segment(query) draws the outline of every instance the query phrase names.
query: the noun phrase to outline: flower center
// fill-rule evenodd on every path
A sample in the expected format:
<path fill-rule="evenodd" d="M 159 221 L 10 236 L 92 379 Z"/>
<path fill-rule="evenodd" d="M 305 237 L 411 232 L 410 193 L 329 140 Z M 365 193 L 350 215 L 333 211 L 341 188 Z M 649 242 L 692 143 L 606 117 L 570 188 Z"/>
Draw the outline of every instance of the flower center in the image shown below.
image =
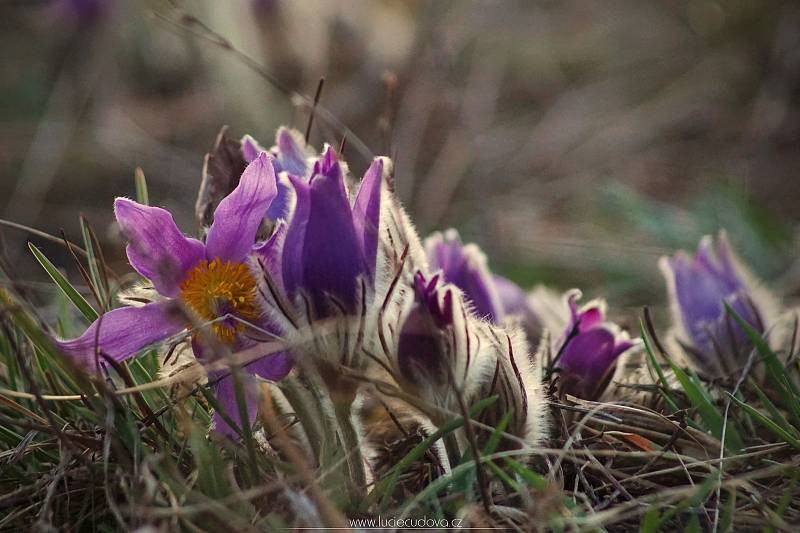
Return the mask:
<path fill-rule="evenodd" d="M 218 257 L 210 261 L 203 260 L 187 276 L 180 286 L 181 294 L 184 301 L 203 321 L 213 321 L 212 328 L 217 337 L 223 342 L 231 344 L 235 341 L 237 334 L 245 330 L 245 324 L 235 318 L 251 322 L 260 316 L 256 301 L 256 281 L 247 266 L 243 263 L 227 261 L 223 263 Z"/>

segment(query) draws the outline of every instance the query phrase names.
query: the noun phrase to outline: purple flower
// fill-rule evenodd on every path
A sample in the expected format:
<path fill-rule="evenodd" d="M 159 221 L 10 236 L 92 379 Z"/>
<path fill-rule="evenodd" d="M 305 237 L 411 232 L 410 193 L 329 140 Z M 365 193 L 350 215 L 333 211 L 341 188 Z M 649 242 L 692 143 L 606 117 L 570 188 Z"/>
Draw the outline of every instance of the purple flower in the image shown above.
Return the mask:
<path fill-rule="evenodd" d="M 667 283 L 670 302 L 672 307 L 675 337 L 693 361 L 708 377 L 719 377 L 733 373 L 745 364 L 752 347 L 746 334 L 724 308 L 724 302 L 728 303 L 739 316 L 761 334 L 765 332 L 765 307 L 754 303 L 753 288 L 746 281 L 748 277 L 733 255 L 725 234 L 721 233 L 715 245 L 710 235 L 702 238 L 694 258 L 680 250 L 673 258 L 661 258 L 660 266 Z"/>
<path fill-rule="evenodd" d="M 188 328 L 192 330 L 194 354 L 200 358 L 210 359 L 209 346 L 222 344 L 235 351 L 250 347 L 257 343 L 246 335 L 257 329 L 270 330 L 270 325 L 263 322 L 255 277 L 248 264 L 259 226 L 276 193 L 275 176 L 269 157 L 262 153 L 244 170 L 238 186 L 218 205 L 205 242 L 184 236 L 176 226 L 171 214 L 164 209 L 142 205 L 124 198 L 115 200 L 115 214 L 121 229 L 128 239 L 127 253 L 129 261 L 136 271 L 151 281 L 155 289 L 163 298 L 139 307 L 125 307 L 109 311 L 92 324 L 78 339 L 57 341 L 62 351 L 86 367 L 102 362 L 99 353 L 119 361 L 125 360 L 150 345 L 177 334 Z M 269 380 L 280 380 L 291 369 L 291 359 L 286 353 L 278 353 L 258 360 L 247 366 L 246 371 Z M 236 424 L 241 424 L 230 375 L 221 378 L 216 385 L 217 398 Z M 178 310 L 182 307 L 188 309 L 199 321 L 210 326 L 195 331 Z M 216 413 L 214 426 L 218 432 L 231 436 L 235 433 Z M 248 396 L 248 413 L 252 422 L 256 411 L 253 396 Z M 208 376 L 215 380 L 223 375 Z"/>
<path fill-rule="evenodd" d="M 413 283 L 414 303 L 405 317 L 399 333 L 397 349 L 397 361 L 399 370 L 405 380 L 417 385 L 431 383 L 442 386 L 448 383 L 448 369 L 449 329 L 454 325 L 453 302 L 452 290 L 439 288 L 439 276 L 435 275 L 428 282 L 420 271 L 415 274 Z"/>
<path fill-rule="evenodd" d="M 441 270 L 445 281 L 459 287 L 472 305 L 473 311 L 478 317 L 486 319 L 494 323 L 501 323 L 505 313 L 495 279 L 488 269 L 486 257 L 480 249 L 474 244 L 463 245 L 457 230 L 451 229 L 443 233 L 434 233 L 426 239 L 425 246 L 431 270 Z M 509 285 L 513 283 L 503 278 Z"/>
<path fill-rule="evenodd" d="M 556 366 L 560 371 L 560 381 L 563 392 L 580 398 L 593 400 L 598 398 L 606 388 L 613 374 L 617 358 L 636 344 L 619 327 L 605 320 L 605 303 L 597 300 L 588 303 L 579 309 L 576 302 L 580 297 L 580 291 L 573 290 L 566 293 L 566 300 L 569 310 L 569 320 L 561 338 L 555 345 L 557 357 Z"/>
<path fill-rule="evenodd" d="M 315 162 L 308 180 L 289 174 L 289 178 L 295 194 L 295 206 L 289 221 L 281 256 L 283 285 L 292 300 L 301 293 L 309 299 L 313 318 L 325 318 L 340 313 L 350 314 L 355 312 L 357 303 L 362 296 L 361 282 L 366 289 L 372 287 L 375 278 L 381 207 L 381 188 L 384 160 L 377 157 L 366 172 L 352 206 L 345 189 L 343 168 L 332 148 L 328 147 L 321 158 Z"/>

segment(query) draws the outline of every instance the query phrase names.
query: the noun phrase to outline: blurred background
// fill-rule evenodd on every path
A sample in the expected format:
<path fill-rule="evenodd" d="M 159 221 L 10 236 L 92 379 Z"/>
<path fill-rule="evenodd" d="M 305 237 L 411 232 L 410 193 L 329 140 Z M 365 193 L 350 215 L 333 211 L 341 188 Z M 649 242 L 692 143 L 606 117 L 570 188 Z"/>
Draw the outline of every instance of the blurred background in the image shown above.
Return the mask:
<path fill-rule="evenodd" d="M 269 147 L 277 127 L 284 123 L 305 131 L 309 112 L 286 92 L 314 96 L 320 77 L 326 78 L 320 103 L 351 129 L 345 155 L 358 176 L 368 165 L 358 139 L 373 153 L 394 157 L 397 191 L 423 234 L 452 226 L 488 251 L 493 268 L 527 287 L 541 282 L 609 297 L 613 315 L 633 318 L 641 305 L 654 305 L 663 317 L 664 288 L 657 266 L 658 256 L 694 246 L 701 235 L 726 228 L 739 253 L 781 294 L 789 298 L 800 293 L 797 229 L 800 218 L 800 4 L 795 1 L 721 0 L 492 1 L 306 0 L 155 1 L 92 0 L 2 1 L 0 5 L 0 210 L 2 218 L 80 242 L 79 213 L 96 228 L 108 259 L 120 273 L 128 270 L 111 211 L 114 196 L 134 196 L 134 169 L 141 166 L 149 183 L 151 203 L 169 208 L 187 234 L 196 232 L 193 208 L 204 158 L 223 124 L 235 139 L 248 132 Z M 78 283 L 81 276 L 62 248 L 18 229 L 0 226 L 4 253 L 15 274 L 43 301 L 53 298 L 25 244 L 31 238 Z M 313 144 L 340 144 L 343 131 L 317 118 L 310 137 Z M 239 51 L 267 70 L 284 90 L 277 89 Z"/>

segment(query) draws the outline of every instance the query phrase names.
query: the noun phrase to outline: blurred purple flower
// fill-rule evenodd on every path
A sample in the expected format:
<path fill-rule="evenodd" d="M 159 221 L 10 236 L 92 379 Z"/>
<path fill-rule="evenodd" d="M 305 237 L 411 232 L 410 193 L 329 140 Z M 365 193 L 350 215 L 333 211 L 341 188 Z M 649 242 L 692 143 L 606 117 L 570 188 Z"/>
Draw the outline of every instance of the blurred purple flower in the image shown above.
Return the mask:
<path fill-rule="evenodd" d="M 561 338 L 556 345 L 558 357 L 555 365 L 560 371 L 560 381 L 563 392 L 585 399 L 593 400 L 599 398 L 607 386 L 613 374 L 617 358 L 636 344 L 616 325 L 605 320 L 605 302 L 595 300 L 578 309 L 577 301 L 580 297 L 580 291 L 572 290 L 565 295 L 569 311 L 569 321 Z"/>
<path fill-rule="evenodd" d="M 399 370 L 405 379 L 414 384 L 432 383 L 441 386 L 448 382 L 448 329 L 454 325 L 453 306 L 453 295 L 451 290 L 445 290 L 443 297 L 440 293 L 439 276 L 435 275 L 428 281 L 420 271 L 415 274 L 413 283 L 414 303 L 406 316 L 400 329 L 397 348 L 397 361 Z"/>
<path fill-rule="evenodd" d="M 274 14 L 278 8 L 279 4 L 278 0 L 251 0 L 251 6 L 254 13 L 258 17 L 267 17 Z"/>
<path fill-rule="evenodd" d="M 687 353 L 703 372 L 710 377 L 720 377 L 736 371 L 744 365 L 753 345 L 746 334 L 724 308 L 725 301 L 739 316 L 761 334 L 765 332 L 764 310 L 753 302 L 754 288 L 746 281 L 748 277 L 734 258 L 725 234 L 721 233 L 715 245 L 710 235 L 703 237 L 693 258 L 683 251 L 679 251 L 673 258 L 663 257 L 659 263 L 667 284 L 677 339 Z"/>
<path fill-rule="evenodd" d="M 115 214 L 120 227 L 129 240 L 127 256 L 134 269 L 152 282 L 155 289 L 164 298 L 138 307 L 123 307 L 105 313 L 77 339 L 56 341 L 62 351 L 86 367 L 101 363 L 100 353 L 117 361 L 125 360 L 146 347 L 192 327 L 180 318 L 179 305 L 183 304 L 211 328 L 193 332 L 193 346 L 196 357 L 203 358 L 210 340 L 205 337 L 206 331 L 212 332 L 216 342 L 226 344 L 233 350 L 241 350 L 257 344 L 245 335 L 249 324 L 269 331 L 269 324 L 264 324 L 256 290 L 256 280 L 247 263 L 261 222 L 276 193 L 275 176 L 269 157 L 263 153 L 246 167 L 236 188 L 218 206 L 205 243 L 182 235 L 168 211 L 119 197 L 115 202 Z M 282 379 L 292 367 L 291 358 L 283 352 L 254 361 L 245 368 L 246 372 L 271 380 Z M 231 376 L 220 378 L 216 385 L 217 398 L 232 420 L 241 425 Z M 215 417 L 215 430 L 230 437 L 236 434 L 217 413 Z M 255 398 L 247 396 L 248 412 L 252 423 L 256 414 Z M 219 373 L 208 377 L 215 380 L 225 374 Z"/>
<path fill-rule="evenodd" d="M 360 280 L 365 283 L 365 288 L 372 287 L 375 278 L 381 205 L 381 188 L 384 160 L 377 157 L 366 171 L 352 206 L 345 189 L 343 168 L 333 149 L 328 147 L 321 158 L 315 162 L 309 180 L 293 175 L 288 175 L 296 196 L 295 206 L 289 221 L 281 257 L 283 282 L 286 291 L 291 298 L 301 291 L 311 300 L 315 318 L 326 318 L 338 312 L 353 313 L 361 295 Z"/>
<path fill-rule="evenodd" d="M 71 24 L 78 28 L 85 28 L 94 25 L 106 16 L 109 12 L 114 4 L 114 0 L 52 0 L 51 5 L 52 15 L 55 20 L 64 23 Z"/>
<path fill-rule="evenodd" d="M 488 268 L 485 254 L 474 244 L 463 245 L 457 230 L 451 229 L 443 233 L 434 233 L 425 240 L 425 247 L 430 267 L 433 271 L 440 270 L 445 281 L 459 287 L 471 303 L 475 314 L 496 324 L 500 324 L 506 315 L 521 313 L 525 311 L 525 293 L 511 281 L 499 276 L 493 276 Z"/>
<path fill-rule="evenodd" d="M 498 296 L 504 316 L 517 316 L 522 318 L 523 326 L 527 327 L 533 318 L 528 299 L 528 294 L 514 282 L 502 276 L 496 274 L 492 276 L 494 286 Z"/>

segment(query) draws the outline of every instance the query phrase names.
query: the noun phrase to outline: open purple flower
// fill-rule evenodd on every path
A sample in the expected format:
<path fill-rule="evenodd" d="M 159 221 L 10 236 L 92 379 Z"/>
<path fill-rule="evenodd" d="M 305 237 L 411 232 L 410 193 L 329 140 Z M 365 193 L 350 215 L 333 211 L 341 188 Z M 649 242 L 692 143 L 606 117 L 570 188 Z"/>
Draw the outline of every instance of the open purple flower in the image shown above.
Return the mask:
<path fill-rule="evenodd" d="M 569 311 L 569 320 L 561 338 L 554 346 L 557 357 L 556 366 L 559 370 L 560 381 L 563 392 L 578 397 L 591 400 L 596 399 L 603 393 L 613 374 L 617 358 L 636 344 L 619 327 L 605 320 L 605 302 L 596 300 L 588 303 L 579 309 L 576 302 L 580 297 L 580 291 L 573 290 L 566 293 L 566 300 Z"/>
<path fill-rule="evenodd" d="M 295 194 L 295 206 L 290 218 L 281 255 L 283 284 L 288 296 L 293 299 L 301 293 L 308 298 L 314 318 L 324 318 L 343 313 L 350 314 L 355 313 L 357 302 L 363 297 L 362 288 L 369 289 L 374 283 L 379 235 L 378 231 L 381 209 L 381 188 L 384 160 L 377 157 L 366 171 L 352 206 L 345 189 L 343 169 L 333 149 L 328 147 L 321 158 L 315 162 L 308 180 L 294 175 L 288 175 Z"/>
<path fill-rule="evenodd" d="M 670 302 L 672 307 L 676 338 L 690 357 L 708 377 L 719 377 L 733 373 L 744 365 L 753 346 L 746 334 L 725 310 L 725 302 L 745 321 L 761 334 L 765 333 L 765 305 L 754 302 L 754 288 L 747 282 L 748 276 L 735 259 L 725 235 L 721 233 L 715 245 L 710 235 L 703 237 L 693 258 L 681 250 L 672 258 L 661 258 L 660 266 L 667 283 Z"/>
<path fill-rule="evenodd" d="M 262 319 L 263 311 L 258 300 L 256 279 L 248 263 L 259 226 L 276 193 L 274 170 L 268 156 L 263 153 L 244 169 L 238 187 L 218 205 L 205 243 L 183 235 L 177 227 L 171 214 L 164 209 L 143 205 L 124 198 L 115 200 L 115 215 L 122 231 L 128 239 L 127 253 L 129 261 L 136 271 L 151 281 L 155 289 L 163 298 L 139 307 L 123 307 L 104 314 L 77 339 L 57 341 L 62 351 L 87 368 L 102 363 L 99 353 L 118 361 L 125 360 L 151 344 L 162 341 L 187 329 L 192 330 L 195 356 L 208 359 L 211 355 L 207 346 L 224 344 L 231 350 L 240 350 L 257 344 L 247 334 L 252 329 L 272 330 Z M 286 353 L 267 356 L 248 365 L 245 371 L 270 380 L 282 379 L 291 369 L 291 359 Z M 241 425 L 231 377 L 220 378 L 216 385 L 217 398 L 232 420 Z M 206 327 L 195 329 L 176 311 L 181 307 L 188 310 Z M 223 434 L 232 435 L 233 431 L 217 413 L 215 417 L 215 429 Z M 248 411 L 252 422 L 256 411 L 253 398 L 249 398 Z M 209 379 L 217 379 L 222 375 L 211 375 Z"/>

